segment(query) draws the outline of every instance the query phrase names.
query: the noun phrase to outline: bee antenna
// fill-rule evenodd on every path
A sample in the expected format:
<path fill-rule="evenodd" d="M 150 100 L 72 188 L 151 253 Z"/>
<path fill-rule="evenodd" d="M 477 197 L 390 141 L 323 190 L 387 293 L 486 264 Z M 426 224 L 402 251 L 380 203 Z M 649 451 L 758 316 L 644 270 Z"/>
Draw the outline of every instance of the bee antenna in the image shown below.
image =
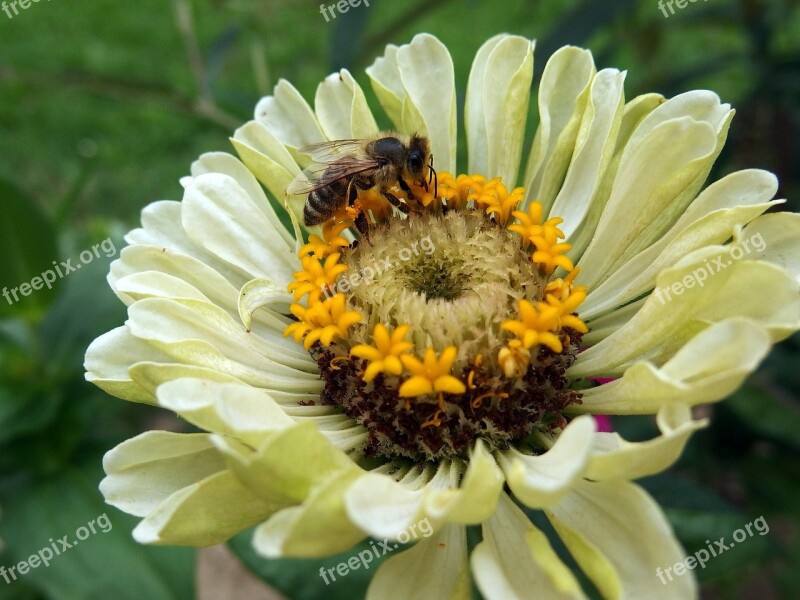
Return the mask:
<path fill-rule="evenodd" d="M 429 184 L 432 180 L 434 183 L 434 198 L 438 198 L 438 177 L 436 172 L 433 166 L 433 156 L 431 153 L 430 157 L 429 166 L 430 175 L 429 173 Z"/>

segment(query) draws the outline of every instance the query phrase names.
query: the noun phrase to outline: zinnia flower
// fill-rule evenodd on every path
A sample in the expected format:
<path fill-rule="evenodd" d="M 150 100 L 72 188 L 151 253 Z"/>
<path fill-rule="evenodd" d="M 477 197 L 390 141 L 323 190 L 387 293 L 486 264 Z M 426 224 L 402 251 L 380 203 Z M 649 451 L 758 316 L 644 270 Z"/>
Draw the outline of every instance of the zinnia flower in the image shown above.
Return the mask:
<path fill-rule="evenodd" d="M 589 51 L 565 46 L 548 59 L 538 93 L 539 124 L 529 156 L 520 166 L 533 70 L 533 42 L 505 34 L 486 41 L 473 62 L 464 105 L 468 163 L 465 173 L 456 170 L 456 88 L 450 54 L 439 40 L 424 33 L 403 47 L 389 46 L 367 71 L 377 97 L 400 137 L 416 133 L 428 138 L 438 178 L 408 182 L 412 194 L 393 188 L 410 213 L 397 212 L 376 190 L 364 191 L 322 227 L 301 231 L 304 196 L 286 196 L 287 187 L 311 164 L 307 144 L 383 136 L 358 84 L 346 69 L 329 76 L 318 88 L 313 110 L 288 81 L 281 81 L 232 140 L 240 158 L 222 153 L 203 154 L 183 181 L 184 201 L 151 203 L 108 276 L 113 290 L 128 307 L 128 322 L 94 341 L 86 355 L 87 379 L 115 396 L 170 409 L 204 432 L 184 434 L 150 430 L 107 453 L 102 491 L 109 503 L 142 518 L 133 535 L 140 543 L 211 545 L 254 525 L 253 547 L 265 557 L 320 557 L 346 550 L 367 536 L 400 541 L 423 519 L 431 523 L 431 535 L 393 553 L 379 568 L 369 588 L 368 599 L 469 599 L 471 579 L 487 598 L 585 598 L 577 579 L 525 512 L 541 509 L 581 568 L 605 598 L 694 598 L 698 592 L 691 572 L 663 586 L 655 572 L 684 559 L 684 553 L 656 502 L 631 480 L 662 471 L 675 462 L 690 436 L 707 422 L 692 418 L 691 407 L 725 398 L 754 370 L 775 342 L 800 329 L 800 222 L 796 214 L 762 214 L 778 203 L 776 177 L 759 169 L 736 172 L 702 189 L 724 142 L 734 112 L 709 91 L 693 91 L 668 100 L 654 93 L 625 100 L 622 71 L 596 69 Z M 614 433 L 598 433 L 592 415 L 654 414 L 662 435 L 647 442 L 630 443 Z M 370 235 L 353 244 L 356 214 L 367 215 Z M 285 229 L 269 198 L 288 207 L 295 231 Z M 470 549 L 466 531 L 479 524 L 483 540 Z"/>

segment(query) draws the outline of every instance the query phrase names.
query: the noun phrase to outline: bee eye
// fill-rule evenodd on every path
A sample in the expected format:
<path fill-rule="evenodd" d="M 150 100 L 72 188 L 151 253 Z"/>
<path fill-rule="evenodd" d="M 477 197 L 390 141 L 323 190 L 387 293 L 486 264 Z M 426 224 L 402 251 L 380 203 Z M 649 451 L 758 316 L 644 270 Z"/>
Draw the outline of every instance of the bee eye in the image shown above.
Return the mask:
<path fill-rule="evenodd" d="M 422 158 L 416 155 L 411 155 L 408 160 L 408 168 L 413 172 L 421 171 L 423 164 Z"/>

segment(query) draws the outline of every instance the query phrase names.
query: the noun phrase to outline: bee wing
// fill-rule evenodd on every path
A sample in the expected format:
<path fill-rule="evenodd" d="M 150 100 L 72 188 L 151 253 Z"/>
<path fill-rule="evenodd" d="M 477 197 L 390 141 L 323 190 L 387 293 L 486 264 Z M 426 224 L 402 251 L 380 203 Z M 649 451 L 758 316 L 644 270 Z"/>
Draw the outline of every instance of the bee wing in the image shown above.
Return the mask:
<path fill-rule="evenodd" d="M 315 190 L 326 186 L 338 180 L 378 169 L 383 164 L 375 159 L 350 155 L 346 155 L 331 163 L 314 163 L 297 176 L 287 187 L 287 195 L 303 195 Z"/>
<path fill-rule="evenodd" d="M 364 140 L 356 139 L 344 139 L 342 140 L 334 140 L 317 143 L 305 146 L 299 149 L 298 152 L 310 156 L 314 163 L 330 164 L 334 163 L 347 156 L 353 156 L 366 158 L 366 154 L 364 150 Z"/>

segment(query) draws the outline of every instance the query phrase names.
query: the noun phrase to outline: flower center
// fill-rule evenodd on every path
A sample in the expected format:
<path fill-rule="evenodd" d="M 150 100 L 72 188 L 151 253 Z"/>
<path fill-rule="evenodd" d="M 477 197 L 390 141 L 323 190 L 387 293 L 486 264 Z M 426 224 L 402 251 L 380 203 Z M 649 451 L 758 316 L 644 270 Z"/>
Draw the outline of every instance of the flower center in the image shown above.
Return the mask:
<path fill-rule="evenodd" d="M 469 284 L 469 278 L 465 281 L 458 279 L 455 272 L 448 265 L 439 263 L 433 260 L 422 258 L 412 268 L 407 270 L 408 288 L 422 294 L 427 301 L 440 299 L 450 301 L 457 299 L 464 291 L 464 287 Z"/>
<path fill-rule="evenodd" d="M 464 456 L 477 437 L 496 449 L 524 441 L 532 432 L 564 426 L 563 408 L 580 401 L 580 393 L 570 388 L 564 372 L 575 360 L 585 326 L 575 313 L 586 292 L 572 283 L 577 272 L 567 258 L 558 219 L 542 222 L 540 205 L 532 203 L 528 213 L 513 210 L 524 196 L 520 187 L 509 193 L 498 180 L 439 174 L 440 198 L 415 187 L 413 201 L 396 190 L 412 209 L 407 219 L 388 216 L 385 206 L 374 211 L 374 198 L 364 193 L 354 208 L 345 209 L 324 226 L 323 239 L 313 235 L 300 252 L 303 268 L 289 287 L 296 301 L 291 310 L 298 321 L 287 328 L 316 358 L 325 384 L 319 403 L 339 406 L 370 433 L 364 455 L 411 458 L 420 461 Z M 368 238 L 350 245 L 340 234 L 351 225 L 358 210 L 373 216 Z M 567 275 L 555 277 L 557 268 Z"/>

